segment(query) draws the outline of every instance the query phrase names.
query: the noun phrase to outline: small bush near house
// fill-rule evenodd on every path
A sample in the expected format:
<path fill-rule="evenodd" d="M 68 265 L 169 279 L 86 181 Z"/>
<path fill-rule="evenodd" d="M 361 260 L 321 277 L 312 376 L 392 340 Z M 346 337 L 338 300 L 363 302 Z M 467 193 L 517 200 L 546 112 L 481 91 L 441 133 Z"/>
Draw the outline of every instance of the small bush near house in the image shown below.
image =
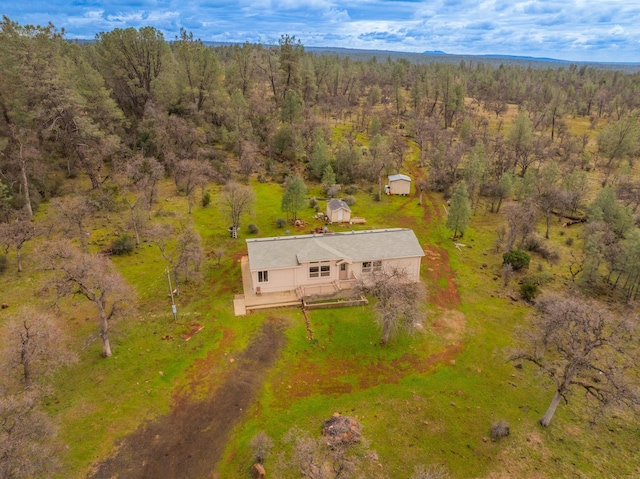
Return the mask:
<path fill-rule="evenodd" d="M 344 202 L 349 206 L 351 206 L 356 203 L 356 201 L 355 197 L 350 195 L 344 198 Z"/>
<path fill-rule="evenodd" d="M 350 186 L 346 186 L 344 189 L 345 194 L 349 195 L 353 195 L 356 193 L 358 189 L 356 185 L 348 185 Z"/>
<path fill-rule="evenodd" d="M 135 242 L 133 238 L 126 234 L 123 234 L 114 240 L 111 244 L 110 250 L 113 255 L 122 255 L 131 253 L 135 248 Z"/>
<path fill-rule="evenodd" d="M 287 223 L 285 219 L 283 218 L 279 218 L 276 220 L 276 224 L 277 228 L 281 228 L 285 227 Z"/>
<path fill-rule="evenodd" d="M 312 208 L 316 208 L 318 205 L 318 200 L 315 198 L 311 198 L 309 201 L 309 207 Z"/>
<path fill-rule="evenodd" d="M 255 224 L 251 223 L 250 223 L 247 228 L 249 234 L 257 234 L 259 231 L 258 227 Z"/>
<path fill-rule="evenodd" d="M 529 267 L 530 260 L 530 256 L 526 252 L 518 250 L 512 250 L 508 252 L 503 254 L 503 265 L 508 264 L 512 265 L 514 271 Z"/>
<path fill-rule="evenodd" d="M 508 422 L 504 421 L 505 420 L 501 420 L 493 423 L 490 429 L 490 437 L 495 440 L 497 440 L 503 437 L 509 436 L 510 432 L 510 428 Z"/>

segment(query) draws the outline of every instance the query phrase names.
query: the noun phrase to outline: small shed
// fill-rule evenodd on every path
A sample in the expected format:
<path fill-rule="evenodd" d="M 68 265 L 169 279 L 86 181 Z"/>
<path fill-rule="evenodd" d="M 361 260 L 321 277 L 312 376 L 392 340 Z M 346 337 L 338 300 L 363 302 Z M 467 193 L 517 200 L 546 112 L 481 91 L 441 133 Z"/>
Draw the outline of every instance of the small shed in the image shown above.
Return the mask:
<path fill-rule="evenodd" d="M 349 222 L 351 218 L 351 212 L 350 208 L 347 203 L 342 200 L 338 199 L 332 199 L 327 202 L 326 214 L 327 220 L 331 223 L 338 222 Z"/>
<path fill-rule="evenodd" d="M 409 195 L 411 186 L 411 179 L 409 176 L 402 174 L 397 174 L 388 176 L 388 185 L 385 186 L 385 193 L 388 195 Z"/>

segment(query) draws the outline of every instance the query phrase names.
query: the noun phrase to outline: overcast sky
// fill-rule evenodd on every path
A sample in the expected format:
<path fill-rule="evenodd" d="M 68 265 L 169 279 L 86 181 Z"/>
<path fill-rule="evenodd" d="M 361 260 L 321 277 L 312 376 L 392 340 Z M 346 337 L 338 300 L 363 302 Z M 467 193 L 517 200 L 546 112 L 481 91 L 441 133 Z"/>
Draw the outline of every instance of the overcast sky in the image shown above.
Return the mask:
<path fill-rule="evenodd" d="M 640 63 L 640 0 L 425 0 L 421 1 L 385 0 L 342 1 L 336 0 L 117 0 L 107 2 L 96 0 L 0 0 L 2 14 L 21 24 L 52 24 L 65 30 L 67 38 L 93 39 L 96 33 L 120 28 L 152 26 L 162 31 L 168 41 L 174 39 L 182 27 L 204 41 L 276 43 L 281 34 L 295 35 L 305 46 L 334 46 L 352 48 L 417 52 L 438 50 L 454 54 L 499 54 L 544 57 L 575 61 L 625 62 Z"/>

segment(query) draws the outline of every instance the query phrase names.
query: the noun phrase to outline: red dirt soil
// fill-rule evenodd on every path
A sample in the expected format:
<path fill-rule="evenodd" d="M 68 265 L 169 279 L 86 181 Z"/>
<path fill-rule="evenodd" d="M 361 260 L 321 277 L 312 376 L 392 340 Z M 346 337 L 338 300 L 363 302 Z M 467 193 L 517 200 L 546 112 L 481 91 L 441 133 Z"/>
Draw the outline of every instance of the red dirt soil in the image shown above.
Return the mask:
<path fill-rule="evenodd" d="M 91 478 L 100 479 L 123 478 L 131 479 L 182 478 L 211 477 L 215 466 L 222 456 L 232 429 L 250 407 L 285 342 L 283 331 L 277 319 L 269 318 L 257 338 L 231 362 L 225 362 L 223 356 L 233 338 L 232 331 L 224 331 L 220 346 L 190 368 L 185 385 L 176 391 L 172 412 L 143 425 L 119 444 L 112 457 L 95 465 Z M 303 359 L 281 378 L 281 387 L 274 390 L 276 404 L 283 407 L 297 399 L 317 394 L 336 394 L 349 393 L 355 388 L 364 389 L 387 383 L 396 383 L 405 375 L 416 372 L 427 372 L 438 365 L 449 361 L 462 351 L 461 332 L 464 328 L 464 315 L 457 311 L 449 311 L 460 305 L 460 296 L 457 290 L 447 251 L 443 247 L 428 245 L 425 250 L 428 259 L 426 276 L 430 284 L 430 300 L 443 314 L 433 322 L 433 327 L 452 342 L 442 351 L 423 359 L 409 352 L 389 364 L 373 364 L 367 375 L 362 375 L 362 370 L 346 360 L 340 363 L 333 363 L 330 369 Z M 440 220 L 441 212 L 435 207 L 424 205 L 424 217 L 426 224 L 431 224 L 433 219 Z M 340 380 L 344 376 L 358 378 L 356 386 Z M 424 192 L 431 205 L 436 203 Z"/>
<path fill-rule="evenodd" d="M 239 353 L 226 377 L 216 379 L 222 384 L 216 390 L 200 401 L 191 401 L 185 396 L 180 396 L 169 414 L 143 425 L 120 443 L 114 456 L 97 465 L 94 473 L 90 477 L 98 479 L 125 478 L 129 479 L 192 478 L 211 477 L 215 465 L 221 458 L 231 430 L 249 408 L 285 341 L 281 326 L 272 321 L 266 321 L 260 334 L 243 352 Z"/>

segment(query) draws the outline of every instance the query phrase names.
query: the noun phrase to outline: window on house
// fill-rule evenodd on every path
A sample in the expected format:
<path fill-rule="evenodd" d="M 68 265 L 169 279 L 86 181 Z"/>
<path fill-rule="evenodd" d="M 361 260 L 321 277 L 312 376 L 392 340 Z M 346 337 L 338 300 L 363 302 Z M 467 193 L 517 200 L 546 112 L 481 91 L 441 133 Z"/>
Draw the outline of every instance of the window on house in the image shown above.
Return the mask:
<path fill-rule="evenodd" d="M 268 271 L 258 271 L 258 281 L 259 283 L 263 283 L 268 282 Z"/>
<path fill-rule="evenodd" d="M 378 260 L 376 261 L 367 261 L 362 263 L 362 272 L 365 273 L 377 272 L 382 271 L 382 261 Z"/>
<path fill-rule="evenodd" d="M 340 266 L 340 271 L 346 271 L 346 263 L 342 263 Z"/>
<path fill-rule="evenodd" d="M 309 278 L 327 277 L 331 276 L 330 275 L 330 265 L 321 265 L 316 262 L 312 262 L 313 266 L 309 266 Z"/>

